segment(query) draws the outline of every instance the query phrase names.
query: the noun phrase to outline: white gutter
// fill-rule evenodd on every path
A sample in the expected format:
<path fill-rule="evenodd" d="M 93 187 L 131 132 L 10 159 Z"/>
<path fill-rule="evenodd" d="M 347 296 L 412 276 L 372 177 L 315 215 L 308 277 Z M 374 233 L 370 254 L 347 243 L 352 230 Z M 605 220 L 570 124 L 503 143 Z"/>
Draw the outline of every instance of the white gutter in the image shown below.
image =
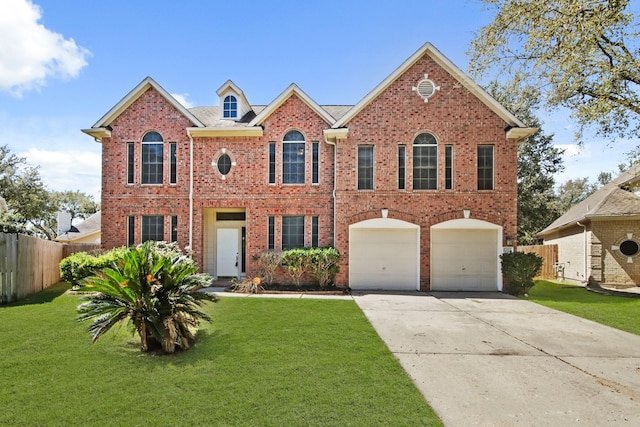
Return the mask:
<path fill-rule="evenodd" d="M 588 282 L 588 276 L 587 278 L 588 269 L 587 271 L 588 265 L 588 258 L 587 249 L 588 245 L 587 236 L 587 226 L 578 222 L 577 220 L 576 225 L 583 227 L 584 251 L 584 278 L 585 282 Z"/>
<path fill-rule="evenodd" d="M 191 252 L 193 249 L 193 176 L 194 172 L 193 161 L 194 156 L 193 151 L 193 137 L 188 130 L 189 142 L 190 157 L 189 164 L 190 164 L 189 169 L 189 232 L 188 245 Z"/>
<path fill-rule="evenodd" d="M 336 199 L 336 191 L 337 181 L 336 177 L 337 173 L 337 147 L 336 142 L 330 142 L 327 138 L 328 135 L 324 134 L 324 141 L 328 144 L 334 146 L 334 168 L 333 181 L 334 179 L 332 195 L 333 201 L 333 214 L 334 218 L 333 225 L 333 247 L 336 248 L 336 237 L 337 217 L 336 212 L 337 214 Z"/>

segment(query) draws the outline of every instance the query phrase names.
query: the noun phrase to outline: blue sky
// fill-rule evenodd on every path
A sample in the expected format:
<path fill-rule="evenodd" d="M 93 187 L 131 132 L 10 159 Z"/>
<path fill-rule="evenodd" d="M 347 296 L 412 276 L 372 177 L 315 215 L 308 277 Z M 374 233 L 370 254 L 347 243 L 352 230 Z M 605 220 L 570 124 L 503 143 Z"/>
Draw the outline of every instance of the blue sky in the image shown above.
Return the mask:
<path fill-rule="evenodd" d="M 0 5 L 0 145 L 8 144 L 12 152 L 25 157 L 30 164 L 39 166 L 44 183 L 52 190 L 79 190 L 100 198 L 100 145 L 79 130 L 91 126 L 146 76 L 150 76 L 187 106 L 217 105 L 216 89 L 229 79 L 238 85 L 252 104 L 268 104 L 293 81 L 320 104 L 355 104 L 428 40 L 464 71 L 467 67 L 466 51 L 475 33 L 493 18 L 478 0 L 399 0 L 391 2 L 351 1 L 255 1 L 229 2 L 210 0 L 112 0 L 105 2 L 78 0 L 1 0 Z M 590 177 L 593 181 L 600 171 L 616 171 L 626 152 L 636 147 L 640 141 L 619 141 L 612 145 L 588 139 L 580 150 L 573 143 L 573 124 L 566 113 L 540 113 L 546 133 L 555 133 L 554 142 L 567 148 L 566 171 L 556 178 L 560 183 L 572 178 Z"/>

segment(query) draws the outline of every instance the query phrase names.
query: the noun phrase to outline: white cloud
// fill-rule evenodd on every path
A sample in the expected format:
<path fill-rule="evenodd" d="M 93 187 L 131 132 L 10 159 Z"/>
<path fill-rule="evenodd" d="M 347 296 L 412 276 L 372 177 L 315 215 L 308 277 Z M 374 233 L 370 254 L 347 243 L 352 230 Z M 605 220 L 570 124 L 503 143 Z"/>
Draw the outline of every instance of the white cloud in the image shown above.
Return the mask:
<path fill-rule="evenodd" d="M 39 22 L 42 16 L 41 8 L 27 0 L 1 0 L 0 5 L 0 89 L 11 92 L 19 96 L 23 91 L 37 89 L 45 85 L 47 78 L 71 78 L 76 77 L 81 69 L 87 65 L 86 58 L 91 55 L 88 50 L 77 45 L 73 39 L 66 39 L 61 35 L 46 28 Z"/>
<path fill-rule="evenodd" d="M 171 96 L 174 98 L 181 104 L 186 108 L 190 108 L 194 107 L 194 106 L 191 101 L 188 100 L 189 94 L 187 93 L 181 94 L 171 93 Z"/>
<path fill-rule="evenodd" d="M 48 189 L 59 191 L 74 191 L 78 190 L 86 194 L 93 196 L 95 201 L 100 202 L 101 176 L 101 155 L 96 152 L 67 150 L 54 151 L 30 148 L 25 152 L 16 153 L 21 157 L 25 157 L 28 165 L 39 166 L 39 172 L 43 182 Z"/>
<path fill-rule="evenodd" d="M 553 146 L 564 151 L 563 157 L 566 159 L 569 158 L 574 158 L 579 157 L 583 158 L 587 157 L 591 157 L 592 153 L 591 152 L 591 148 L 589 144 L 577 145 L 579 144 L 556 144 Z"/>

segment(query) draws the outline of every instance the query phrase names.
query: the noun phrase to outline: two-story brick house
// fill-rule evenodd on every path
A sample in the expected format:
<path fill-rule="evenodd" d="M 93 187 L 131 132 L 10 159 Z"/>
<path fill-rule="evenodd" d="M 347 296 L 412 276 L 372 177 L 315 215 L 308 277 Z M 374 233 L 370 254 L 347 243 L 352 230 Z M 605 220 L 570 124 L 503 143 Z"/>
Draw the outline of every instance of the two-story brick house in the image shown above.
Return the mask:
<path fill-rule="evenodd" d="M 105 248 L 134 244 L 150 239 L 173 241 L 191 248 L 201 268 L 215 277 L 251 275 L 257 270 L 253 256 L 265 250 L 305 246 L 335 246 L 343 256 L 337 283 L 363 289 L 446 290 L 501 290 L 499 255 L 516 235 L 517 183 L 516 143 L 534 132 L 511 114 L 427 42 L 357 104 L 350 106 L 320 106 L 293 83 L 267 106 L 251 106 L 241 89 L 229 80 L 218 89 L 219 106 L 185 108 L 151 78 L 146 78 L 90 128 L 82 130 L 102 143 L 102 243 Z"/>

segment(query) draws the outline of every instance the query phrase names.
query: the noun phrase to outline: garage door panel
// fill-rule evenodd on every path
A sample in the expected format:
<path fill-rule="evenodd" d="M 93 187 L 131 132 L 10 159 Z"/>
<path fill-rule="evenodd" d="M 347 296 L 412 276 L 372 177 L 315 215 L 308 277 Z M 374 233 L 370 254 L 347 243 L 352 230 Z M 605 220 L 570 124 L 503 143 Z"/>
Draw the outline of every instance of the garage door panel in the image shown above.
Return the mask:
<path fill-rule="evenodd" d="M 497 258 L 498 231 L 493 229 L 485 230 L 464 229 L 454 230 L 441 230 L 433 229 L 431 237 L 431 274 L 433 290 L 470 291 L 497 291 L 497 279 L 498 275 Z"/>
<path fill-rule="evenodd" d="M 415 290 L 418 282 L 418 233 L 417 229 L 352 229 L 350 239 L 349 272 L 350 270 L 349 285 L 353 289 Z"/>

